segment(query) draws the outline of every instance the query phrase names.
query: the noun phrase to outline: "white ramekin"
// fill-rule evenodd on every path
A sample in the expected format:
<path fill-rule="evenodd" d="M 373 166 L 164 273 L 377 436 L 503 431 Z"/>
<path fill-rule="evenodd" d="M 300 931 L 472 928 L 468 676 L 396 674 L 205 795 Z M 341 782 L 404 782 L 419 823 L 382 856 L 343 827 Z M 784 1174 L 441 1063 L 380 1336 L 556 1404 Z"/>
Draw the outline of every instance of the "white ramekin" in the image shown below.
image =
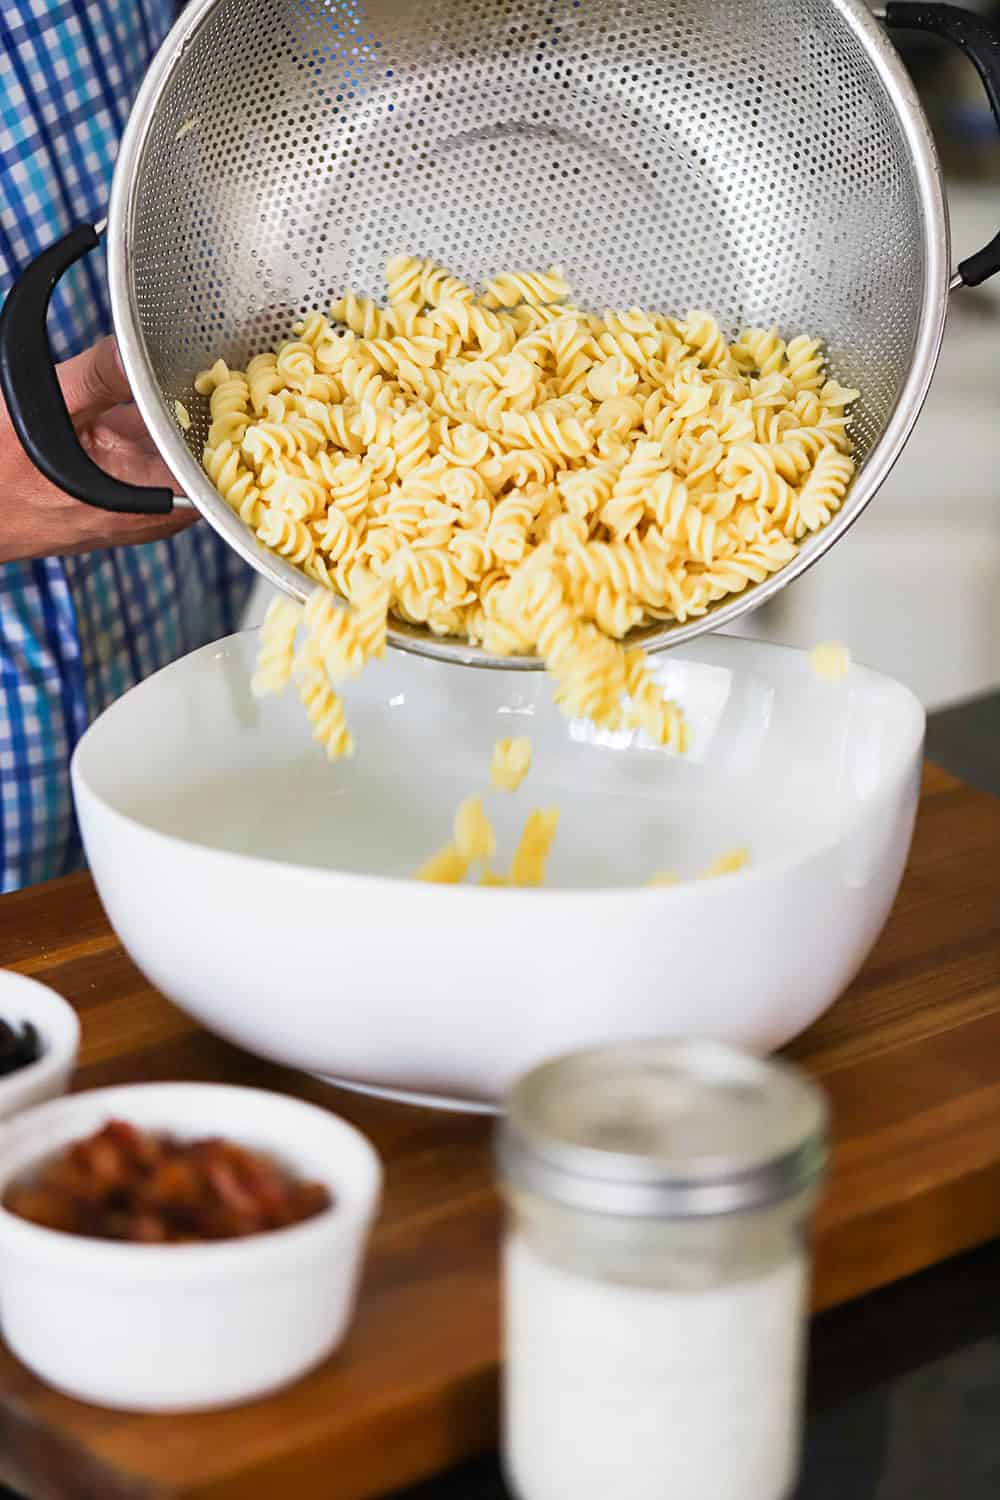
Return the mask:
<path fill-rule="evenodd" d="M 55 992 L 34 980 L 12 971 L 0 970 L 0 1019 L 16 1027 L 28 1021 L 36 1028 L 42 1048 L 42 1055 L 34 1062 L 0 1079 L 0 1119 L 5 1119 L 21 1111 L 62 1094 L 68 1085 L 77 1057 L 80 1035 L 79 1021 L 73 1008 Z"/>
<path fill-rule="evenodd" d="M 40 1378 L 72 1396 L 112 1407 L 140 1411 L 184 1411 L 227 1405 L 262 1396 L 291 1382 L 329 1356 L 342 1340 L 352 1314 L 367 1235 L 377 1208 L 382 1175 L 377 1153 L 356 1129 L 322 1109 L 272 1092 L 221 1085 L 189 1083 L 159 1083 L 99 1089 L 49 1103 L 24 1114 L 0 1133 L 0 1194 L 41 1161 L 117 1117 L 145 1130 L 167 1131 L 182 1139 L 216 1135 L 272 1156 L 298 1175 L 327 1184 L 334 1200 L 330 1209 L 298 1226 L 245 1238 L 202 1245 L 156 1246 L 113 1243 L 49 1231 L 0 1209 L 0 1315 L 7 1344 Z"/>

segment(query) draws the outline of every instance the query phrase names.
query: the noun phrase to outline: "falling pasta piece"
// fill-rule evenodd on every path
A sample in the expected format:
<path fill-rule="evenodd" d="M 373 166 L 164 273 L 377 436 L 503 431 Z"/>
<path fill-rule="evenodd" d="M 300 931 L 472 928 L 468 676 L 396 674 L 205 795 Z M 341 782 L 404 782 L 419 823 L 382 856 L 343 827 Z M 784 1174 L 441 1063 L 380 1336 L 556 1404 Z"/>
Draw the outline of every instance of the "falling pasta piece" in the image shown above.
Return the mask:
<path fill-rule="evenodd" d="M 301 700 L 313 729 L 313 737 L 325 750 L 328 759 L 332 761 L 352 756 L 354 749 L 353 741 L 348 729 L 342 700 L 332 687 L 314 642 L 310 640 L 297 659 L 295 667 Z"/>
<path fill-rule="evenodd" d="M 651 888 L 666 888 L 674 886 L 678 884 L 678 877 L 674 874 L 670 872 L 659 872 L 653 876 L 648 883 Z"/>
<path fill-rule="evenodd" d="M 631 706 L 626 715 L 626 723 L 642 728 L 656 744 L 665 746 L 683 754 L 688 749 L 688 729 L 682 710 L 667 698 L 651 672 L 645 653 L 640 650 L 631 650 L 625 653 L 626 686 Z"/>
<path fill-rule="evenodd" d="M 296 638 L 303 613 L 301 606 L 287 596 L 279 595 L 273 599 L 267 610 L 260 632 L 256 669 L 250 685 L 253 695 L 258 698 L 280 694 L 285 690 L 292 676 Z"/>
<path fill-rule="evenodd" d="M 370 658 L 384 654 L 386 634 L 386 617 L 389 599 L 388 588 L 365 570 L 358 570 L 352 581 L 354 599 L 350 608 L 340 607 L 332 593 L 321 587 L 313 591 L 304 608 L 304 626 L 318 645 L 331 681 L 338 684 L 358 676 Z"/>
<path fill-rule="evenodd" d="M 179 399 L 174 402 L 174 410 L 177 421 L 182 430 L 186 432 L 190 430 L 192 424 L 190 415 L 186 407 Z"/>
<path fill-rule="evenodd" d="M 544 883 L 547 861 L 559 822 L 559 810 L 554 809 L 536 809 L 528 815 L 517 850 L 512 861 L 510 883 L 516 886 L 540 886 Z"/>
<path fill-rule="evenodd" d="M 469 862 L 463 853 L 453 844 L 449 843 L 433 855 L 415 872 L 414 879 L 428 883 L 459 885 L 467 874 Z"/>
<path fill-rule="evenodd" d="M 481 799 L 477 797 L 468 797 L 460 805 L 454 819 L 454 844 L 468 864 L 489 859 L 494 855 L 496 847 L 494 831 L 484 811 Z"/>
<path fill-rule="evenodd" d="M 526 737 L 499 740 L 494 747 L 491 768 L 491 783 L 497 789 L 513 793 L 518 789 L 530 770 L 532 758 L 532 742 Z"/>
<path fill-rule="evenodd" d="M 848 648 L 840 643 L 828 642 L 817 644 L 809 653 L 809 665 L 816 676 L 823 681 L 832 682 L 842 681 L 849 674 L 851 659 Z"/>
<path fill-rule="evenodd" d="M 710 865 L 701 878 L 708 879 L 735 873 L 744 868 L 748 862 L 749 856 L 746 847 L 738 847 L 732 849 L 718 858 Z"/>

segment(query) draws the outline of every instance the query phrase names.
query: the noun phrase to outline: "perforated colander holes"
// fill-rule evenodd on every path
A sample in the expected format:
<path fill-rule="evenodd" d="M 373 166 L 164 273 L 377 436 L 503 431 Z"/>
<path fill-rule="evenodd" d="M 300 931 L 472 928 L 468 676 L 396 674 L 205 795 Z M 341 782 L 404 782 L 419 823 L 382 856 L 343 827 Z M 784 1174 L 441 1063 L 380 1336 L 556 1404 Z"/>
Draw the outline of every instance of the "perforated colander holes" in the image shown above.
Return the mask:
<path fill-rule="evenodd" d="M 161 133 L 207 106 L 213 118 L 205 161 L 217 241 L 207 261 L 189 214 L 190 181 L 169 187 L 170 155 L 146 210 L 150 240 L 167 217 L 185 277 L 202 286 L 221 259 L 226 288 L 203 299 L 196 331 L 179 329 L 170 268 L 153 270 L 140 294 L 144 332 L 164 370 L 221 348 L 249 352 L 287 335 L 290 310 L 321 306 L 346 286 L 381 295 L 383 257 L 395 248 L 434 252 L 473 280 L 515 262 L 562 261 L 589 304 L 635 303 L 681 311 L 696 303 L 717 311 L 731 333 L 744 321 L 779 321 L 788 333 L 804 328 L 834 337 L 839 377 L 866 387 L 865 437 L 877 436 L 907 365 L 920 294 L 901 306 L 897 286 L 920 241 L 910 170 L 896 121 L 882 110 L 869 66 L 829 5 L 776 3 L 695 5 L 636 3 L 618 17 L 589 4 L 454 5 L 428 0 L 408 18 L 398 8 L 372 7 L 387 32 L 355 63 L 336 49 L 357 40 L 362 13 L 334 5 L 295 6 L 299 51 L 290 46 L 289 6 L 241 1 L 214 12 L 215 44 L 203 51 Z M 899 192 L 912 203 L 889 234 L 866 204 Z M 224 15 L 239 20 L 240 46 L 224 45 Z M 464 59 L 466 88 L 451 65 Z M 837 224 L 837 242 L 818 227 Z M 359 67 L 374 83 L 364 95 Z"/>

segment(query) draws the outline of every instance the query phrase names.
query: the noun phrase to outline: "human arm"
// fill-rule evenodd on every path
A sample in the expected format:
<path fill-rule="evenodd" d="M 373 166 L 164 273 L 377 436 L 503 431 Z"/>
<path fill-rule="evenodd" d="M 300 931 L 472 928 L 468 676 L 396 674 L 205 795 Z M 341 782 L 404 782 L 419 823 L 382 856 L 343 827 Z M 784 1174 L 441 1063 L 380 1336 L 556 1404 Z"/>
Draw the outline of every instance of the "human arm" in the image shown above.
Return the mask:
<path fill-rule="evenodd" d="M 182 508 L 167 516 L 144 517 L 102 511 L 70 497 L 39 474 L 24 451 L 0 399 L 0 564 L 150 541 L 178 533 L 196 520 L 196 512 Z M 160 458 L 135 408 L 113 338 L 107 338 L 57 367 L 57 372 L 69 412 L 84 449 L 104 470 L 135 485 L 179 487 Z"/>

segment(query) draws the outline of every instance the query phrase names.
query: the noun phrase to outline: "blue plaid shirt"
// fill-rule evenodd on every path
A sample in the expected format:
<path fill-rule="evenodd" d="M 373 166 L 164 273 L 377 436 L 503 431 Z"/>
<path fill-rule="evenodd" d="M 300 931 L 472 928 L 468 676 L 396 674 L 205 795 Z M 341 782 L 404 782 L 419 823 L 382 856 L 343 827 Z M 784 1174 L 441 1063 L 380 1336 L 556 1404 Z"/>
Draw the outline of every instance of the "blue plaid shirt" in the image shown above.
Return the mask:
<path fill-rule="evenodd" d="M 237 628 L 252 577 L 236 556 L 203 524 L 171 540 L 74 556 L 0 565 L 0 891 L 65 874 L 83 862 L 68 780 L 70 755 L 88 723 L 131 686 L 179 656 Z M 179 8 L 175 0 L 0 0 L 0 297 L 20 266 L 76 223 L 105 215 L 118 140 L 143 73 Z M 111 329 L 102 249 L 86 257 L 63 278 L 53 298 L 50 334 L 58 359 L 81 351 Z"/>

